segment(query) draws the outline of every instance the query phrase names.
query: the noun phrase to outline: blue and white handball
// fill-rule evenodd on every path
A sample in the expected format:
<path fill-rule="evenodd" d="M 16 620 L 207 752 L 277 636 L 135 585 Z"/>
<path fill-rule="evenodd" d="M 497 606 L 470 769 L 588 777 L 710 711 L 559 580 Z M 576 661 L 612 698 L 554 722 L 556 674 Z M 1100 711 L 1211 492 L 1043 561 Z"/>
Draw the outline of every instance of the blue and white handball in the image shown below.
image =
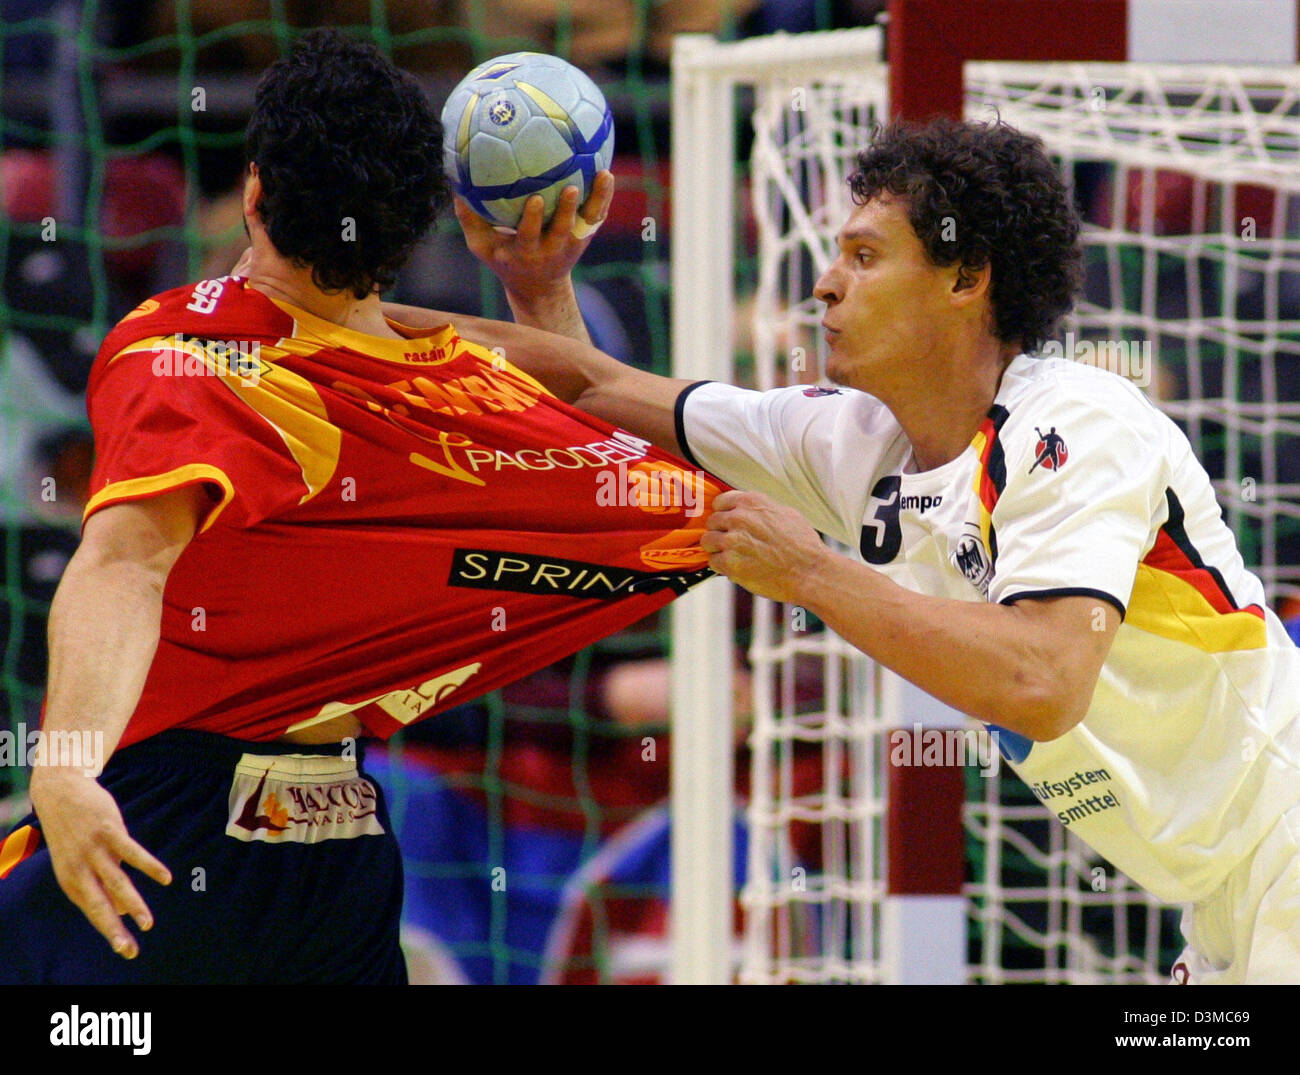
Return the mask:
<path fill-rule="evenodd" d="M 455 190 L 479 215 L 500 226 L 516 228 L 527 199 L 534 194 L 543 195 L 546 221 L 552 216 L 562 190 L 571 185 L 580 188 L 579 205 L 586 200 L 598 171 L 608 168 L 613 156 L 613 117 L 601 91 L 585 73 L 558 57 L 532 52 L 517 52 L 490 59 L 472 70 L 451 93 L 442 111 L 444 166 Z"/>

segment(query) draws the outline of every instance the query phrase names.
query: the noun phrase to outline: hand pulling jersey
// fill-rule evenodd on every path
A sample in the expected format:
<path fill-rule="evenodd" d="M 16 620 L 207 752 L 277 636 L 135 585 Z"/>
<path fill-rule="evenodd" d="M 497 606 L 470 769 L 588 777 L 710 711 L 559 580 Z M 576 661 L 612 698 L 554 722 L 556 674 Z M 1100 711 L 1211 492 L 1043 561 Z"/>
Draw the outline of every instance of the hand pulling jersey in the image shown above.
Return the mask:
<path fill-rule="evenodd" d="M 92 371 L 87 398 L 98 453 L 85 518 L 108 506 L 201 482 L 212 504 L 166 582 L 160 644 L 122 747 L 174 726 L 261 741 L 352 711 L 370 734 L 382 736 L 512 681 L 648 614 L 710 574 L 698 541 L 712 497 L 723 488 L 635 437 L 567 406 L 500 356 L 462 340 L 450 324 L 423 338 L 383 339 L 340 327 L 253 290 L 242 278 L 225 277 L 166 292 L 140 305 L 107 336 Z"/>
<path fill-rule="evenodd" d="M 1262 585 L 1244 566 L 1206 476 L 1183 433 L 1126 380 L 1071 361 L 1020 356 L 1009 365 L 987 417 L 964 453 L 939 468 L 917 473 L 907 438 L 887 408 L 872 396 L 847 389 L 794 387 L 759 393 L 708 382 L 686 390 L 678 404 L 679 439 L 693 461 L 738 487 L 763 492 L 800 510 L 816 528 L 858 550 L 866 562 L 910 590 L 938 597 L 1006 603 L 1058 595 L 1090 595 L 1114 606 L 1123 617 L 1084 721 L 1053 742 L 1036 742 L 1001 731 L 1001 750 L 1047 809 L 1121 870 L 1167 902 L 1197 901 L 1213 891 L 1300 796 L 1300 653 L 1266 603 Z"/>

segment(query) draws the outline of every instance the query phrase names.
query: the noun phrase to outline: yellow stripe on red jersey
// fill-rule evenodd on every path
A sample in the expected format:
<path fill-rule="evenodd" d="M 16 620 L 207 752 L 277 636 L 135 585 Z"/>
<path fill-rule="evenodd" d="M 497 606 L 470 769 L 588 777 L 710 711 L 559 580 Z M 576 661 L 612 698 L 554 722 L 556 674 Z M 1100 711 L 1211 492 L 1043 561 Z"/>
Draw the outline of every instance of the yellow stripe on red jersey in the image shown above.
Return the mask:
<path fill-rule="evenodd" d="M 322 717 L 354 711 L 370 733 L 382 736 L 525 675 L 652 612 L 709 574 L 699 542 L 711 498 L 725 488 L 648 443 L 571 408 L 494 353 L 460 339 L 451 324 L 420 338 L 378 338 L 342 328 L 264 296 L 239 278 L 221 278 L 156 296 L 109 333 L 92 373 L 87 399 L 98 451 L 87 516 L 112 504 L 199 482 L 210 488 L 213 507 L 167 579 L 160 646 L 122 745 L 176 725 L 250 739 L 270 739 Z"/>

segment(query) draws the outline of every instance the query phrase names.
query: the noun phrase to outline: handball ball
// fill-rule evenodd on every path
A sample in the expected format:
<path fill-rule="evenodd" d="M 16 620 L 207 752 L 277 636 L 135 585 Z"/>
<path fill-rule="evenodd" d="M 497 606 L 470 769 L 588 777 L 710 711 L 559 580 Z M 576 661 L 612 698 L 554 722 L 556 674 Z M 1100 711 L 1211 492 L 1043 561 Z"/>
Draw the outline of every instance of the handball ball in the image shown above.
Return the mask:
<path fill-rule="evenodd" d="M 549 221 L 565 186 L 579 187 L 579 205 L 586 200 L 598 171 L 609 168 L 613 154 L 613 118 L 602 93 L 587 75 L 559 57 L 530 52 L 517 52 L 490 59 L 472 70 L 450 94 L 442 112 L 444 167 L 455 190 L 479 215 L 500 226 L 516 228 L 528 197 L 541 193 L 545 204 L 545 219 Z"/>

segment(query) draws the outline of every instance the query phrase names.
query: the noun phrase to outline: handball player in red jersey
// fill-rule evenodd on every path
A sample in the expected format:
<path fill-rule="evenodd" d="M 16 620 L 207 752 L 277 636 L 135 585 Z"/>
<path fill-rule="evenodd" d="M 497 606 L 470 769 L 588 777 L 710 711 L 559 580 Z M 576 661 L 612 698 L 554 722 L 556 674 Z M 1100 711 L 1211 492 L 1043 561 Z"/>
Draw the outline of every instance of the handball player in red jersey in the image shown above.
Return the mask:
<path fill-rule="evenodd" d="M 252 248 L 235 273 L 152 297 L 108 333 L 87 388 L 98 456 L 80 544 L 50 611 L 51 666 L 43 729 L 100 744 L 103 771 L 62 763 L 33 767 L 32 814 L 0 844 L 0 982 L 405 982 L 398 939 L 403 870 L 380 788 L 361 771 L 357 741 L 392 733 L 541 667 L 663 605 L 709 573 L 699 542 L 716 485 L 648 442 L 564 404 L 514 364 L 561 371 L 589 342 L 569 299 L 567 275 L 608 206 L 613 178 L 602 175 L 580 218 L 572 188 L 544 233 L 536 198 L 514 240 L 496 239 L 497 268 L 517 295 L 537 280 L 534 322 L 578 339 L 465 317 L 416 331 L 386 318 L 378 300 L 446 200 L 438 120 L 416 84 L 374 50 L 332 31 L 313 31 L 262 78 L 248 129 L 244 211 Z"/>

